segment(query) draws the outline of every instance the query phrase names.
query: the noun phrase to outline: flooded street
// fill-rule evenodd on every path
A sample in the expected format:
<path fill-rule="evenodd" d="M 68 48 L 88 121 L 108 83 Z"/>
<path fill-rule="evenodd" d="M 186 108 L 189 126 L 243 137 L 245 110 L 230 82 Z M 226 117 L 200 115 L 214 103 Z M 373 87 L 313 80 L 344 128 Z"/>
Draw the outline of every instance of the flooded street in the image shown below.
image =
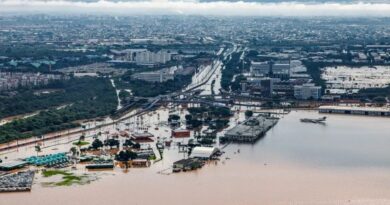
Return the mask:
<path fill-rule="evenodd" d="M 275 127 L 268 132 L 266 136 L 254 144 L 231 144 L 224 149 L 225 153 L 217 163 L 209 163 L 204 168 L 197 171 L 173 174 L 169 172 L 163 174 L 159 172 L 169 169 L 174 161 L 182 158 L 186 155 L 178 152 L 178 147 L 174 146 L 164 149 L 163 160 L 155 163 L 149 168 L 132 168 L 127 171 L 117 168 L 112 171 L 104 171 L 96 172 L 100 179 L 87 185 L 49 188 L 41 186 L 38 178 L 30 193 L 19 193 L 1 194 L 0 204 L 14 205 L 30 203 L 35 204 L 55 204 L 59 205 L 76 204 L 121 204 L 126 203 L 147 205 L 152 204 L 225 204 L 363 204 L 390 204 L 390 185 L 390 135 L 386 131 L 389 127 L 390 119 L 383 118 L 335 115 L 328 115 L 327 124 L 300 123 L 299 118 L 310 117 L 314 118 L 323 116 L 314 111 L 293 111 L 289 114 L 284 116 Z M 169 113 L 167 108 L 156 113 L 142 116 L 146 127 L 151 126 L 150 132 L 161 137 L 170 137 L 170 130 L 163 122 L 159 124 L 159 130 L 153 129 L 160 121 L 164 121 Z M 241 120 L 243 113 L 237 113 L 230 121 Z M 129 119 L 128 125 L 137 122 L 137 118 Z M 60 149 L 68 150 L 70 146 L 59 146 Z M 181 115 L 186 112 L 178 110 Z"/>
<path fill-rule="evenodd" d="M 119 97 L 120 90 L 117 89 L 115 83 L 113 79 L 110 79 L 110 81 L 112 85 L 115 90 L 118 103 L 117 107 L 117 111 L 118 110 L 122 108 L 121 101 Z"/>
<path fill-rule="evenodd" d="M 202 95 L 209 95 L 216 91 L 219 95 L 220 83 L 221 78 L 218 76 L 221 76 L 221 70 L 223 65 L 221 61 L 213 61 L 212 65 L 202 66 L 200 67 L 198 72 L 193 75 L 192 80 L 192 82 L 183 90 L 191 90 L 195 88 L 199 88 L 203 90 Z M 216 84 L 214 89 L 212 87 L 212 82 L 217 80 Z M 218 74 L 216 75 L 213 74 Z"/>

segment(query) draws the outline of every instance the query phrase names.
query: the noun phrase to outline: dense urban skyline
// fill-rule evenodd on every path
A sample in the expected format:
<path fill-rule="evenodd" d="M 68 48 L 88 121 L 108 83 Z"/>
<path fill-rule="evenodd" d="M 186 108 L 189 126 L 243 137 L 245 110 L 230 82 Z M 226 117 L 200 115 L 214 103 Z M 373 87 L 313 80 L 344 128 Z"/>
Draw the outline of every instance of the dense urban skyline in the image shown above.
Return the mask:
<path fill-rule="evenodd" d="M 224 0 L 0 0 L 0 205 L 53 205 L 100 205 L 111 204 L 168 205 L 197 204 L 252 205 L 262 204 L 269 205 L 390 205 L 390 137 L 388 132 L 390 123 L 390 2 L 386 0 Z"/>

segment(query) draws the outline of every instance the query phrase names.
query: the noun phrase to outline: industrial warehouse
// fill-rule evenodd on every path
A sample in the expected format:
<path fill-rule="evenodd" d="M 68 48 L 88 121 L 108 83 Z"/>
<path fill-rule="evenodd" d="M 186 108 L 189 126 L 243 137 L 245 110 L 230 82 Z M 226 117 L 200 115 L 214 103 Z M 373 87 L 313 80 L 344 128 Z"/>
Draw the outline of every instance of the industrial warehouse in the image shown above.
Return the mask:
<path fill-rule="evenodd" d="M 320 113 L 341 114 L 359 115 L 376 116 L 390 117 L 390 108 L 380 107 L 366 107 L 348 106 L 322 106 L 318 109 Z"/>
<path fill-rule="evenodd" d="M 279 118 L 268 116 L 270 115 L 257 115 L 259 116 L 252 117 L 248 119 L 242 123 L 229 130 L 225 133 L 225 137 L 226 137 L 228 141 L 241 142 L 254 142 L 260 138 L 262 136 L 278 122 Z"/>
<path fill-rule="evenodd" d="M 215 147 L 205 147 L 197 146 L 199 147 L 194 147 L 192 150 L 189 158 L 180 160 L 173 163 L 173 172 L 188 171 L 195 170 L 199 168 L 203 167 L 206 161 L 211 160 L 218 159 L 218 157 L 222 154 L 219 148 Z"/>

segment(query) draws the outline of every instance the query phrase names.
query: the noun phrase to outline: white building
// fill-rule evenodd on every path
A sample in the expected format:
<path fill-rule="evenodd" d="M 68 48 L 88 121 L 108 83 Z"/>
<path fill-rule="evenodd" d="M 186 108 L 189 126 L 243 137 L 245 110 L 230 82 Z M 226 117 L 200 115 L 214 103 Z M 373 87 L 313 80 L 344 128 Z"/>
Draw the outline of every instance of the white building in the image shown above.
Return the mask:
<path fill-rule="evenodd" d="M 183 70 L 183 68 L 181 67 L 173 66 L 169 68 L 165 68 L 157 71 L 145 72 L 133 74 L 133 78 L 147 81 L 152 82 L 164 82 L 170 80 L 174 80 L 175 75 L 177 71 Z"/>
<path fill-rule="evenodd" d="M 315 86 L 315 84 L 309 83 L 308 84 L 298 85 L 299 86 L 294 86 L 294 97 L 297 99 L 301 99 L 305 100 L 310 99 L 319 99 L 321 96 L 321 87 L 319 86 Z"/>
<path fill-rule="evenodd" d="M 171 55 L 168 51 L 164 50 L 161 50 L 157 52 L 153 52 L 146 50 L 144 51 L 135 53 L 134 59 L 133 59 L 136 63 L 137 64 L 160 64 L 158 63 L 164 64 L 169 61 L 171 60 Z"/>
<path fill-rule="evenodd" d="M 191 153 L 190 157 L 197 158 L 208 159 L 212 157 L 214 155 L 219 151 L 219 149 L 215 147 L 194 147 Z"/>

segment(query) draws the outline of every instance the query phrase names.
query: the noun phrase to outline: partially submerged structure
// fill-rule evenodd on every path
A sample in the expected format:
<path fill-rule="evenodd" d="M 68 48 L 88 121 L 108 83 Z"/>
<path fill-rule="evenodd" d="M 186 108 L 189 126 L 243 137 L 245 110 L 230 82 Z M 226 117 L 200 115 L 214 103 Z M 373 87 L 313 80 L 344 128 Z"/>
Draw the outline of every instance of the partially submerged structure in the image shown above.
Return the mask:
<path fill-rule="evenodd" d="M 218 153 L 221 151 L 218 148 L 214 147 L 203 147 L 197 146 L 199 147 L 194 147 L 192 150 L 190 157 L 194 158 L 205 159 L 210 159 Z"/>
<path fill-rule="evenodd" d="M 320 113 L 339 114 L 359 115 L 373 116 L 377 116 L 390 117 L 390 108 L 384 107 L 368 107 L 348 106 L 322 106 L 318 108 L 319 112 Z"/>
<path fill-rule="evenodd" d="M 278 122 L 279 118 L 272 117 L 267 115 L 259 115 L 250 118 L 242 123 L 229 130 L 225 133 L 225 137 L 230 141 L 241 142 L 254 142 L 261 137 Z"/>
<path fill-rule="evenodd" d="M 10 174 L 0 177 L 0 192 L 11 192 L 26 191 L 30 191 L 33 182 L 34 176 L 34 172 L 32 171 L 29 171 L 25 172 L 21 172 Z"/>
<path fill-rule="evenodd" d="M 68 156 L 63 152 L 64 153 L 59 153 L 46 155 L 38 156 L 32 156 L 25 159 L 25 161 L 31 164 L 38 166 L 53 166 L 59 164 L 67 163 L 69 160 Z"/>
<path fill-rule="evenodd" d="M 200 159 L 196 158 L 187 158 L 189 159 L 184 159 L 174 162 L 173 167 L 173 172 L 187 171 L 194 170 L 200 168 L 204 165 L 204 161 Z"/>
<path fill-rule="evenodd" d="M 0 170 L 3 171 L 9 171 L 22 168 L 28 164 L 28 162 L 22 161 L 10 161 L 12 162 L 8 162 L 2 163 L 0 165 Z"/>
<path fill-rule="evenodd" d="M 100 160 L 95 160 L 91 163 L 85 166 L 88 169 L 113 169 L 114 167 L 114 165 L 113 160 L 108 160 L 98 159 Z"/>

